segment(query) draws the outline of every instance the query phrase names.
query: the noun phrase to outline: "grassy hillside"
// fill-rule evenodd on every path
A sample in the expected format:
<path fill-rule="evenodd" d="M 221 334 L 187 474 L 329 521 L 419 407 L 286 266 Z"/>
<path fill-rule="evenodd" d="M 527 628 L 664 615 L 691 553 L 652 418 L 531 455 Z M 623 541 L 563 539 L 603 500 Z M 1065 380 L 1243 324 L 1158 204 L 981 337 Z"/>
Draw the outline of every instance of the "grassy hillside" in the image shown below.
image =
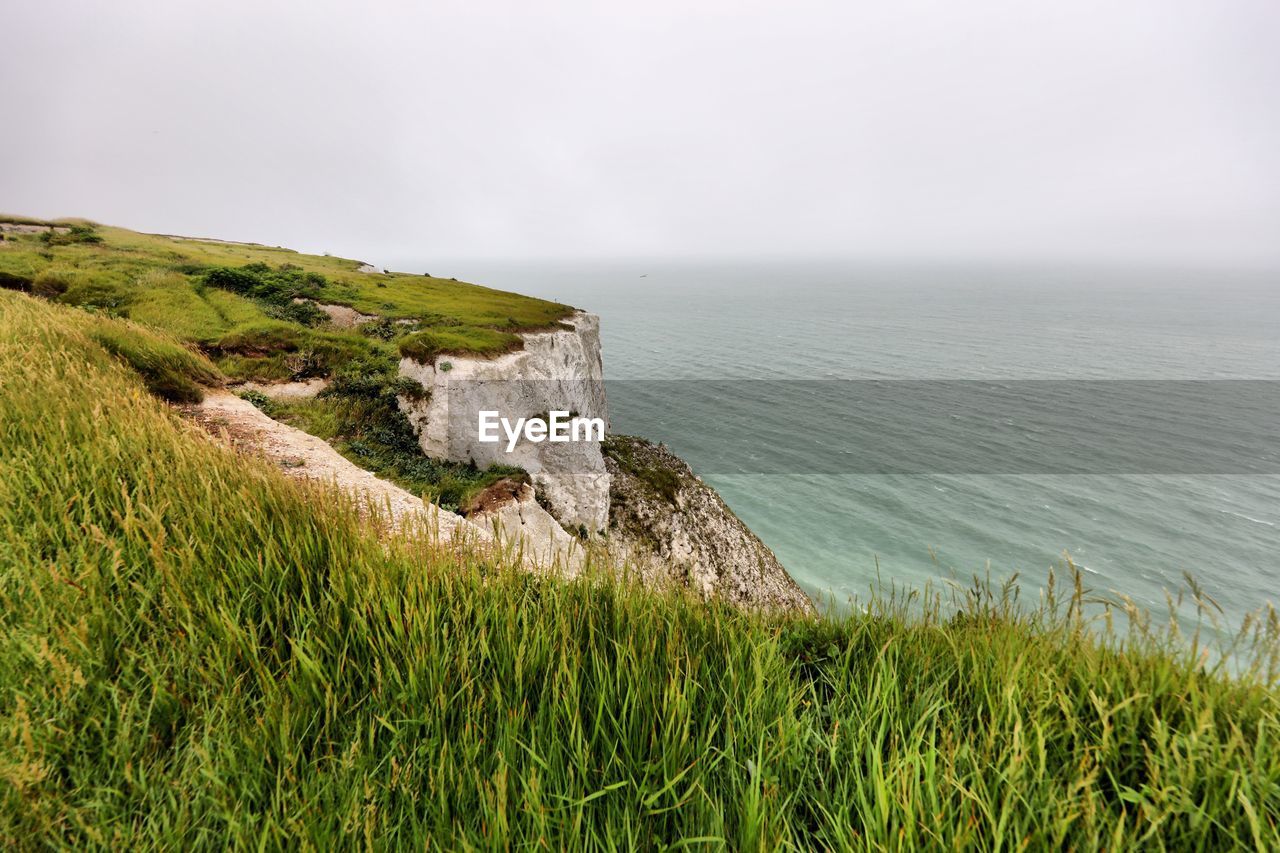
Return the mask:
<path fill-rule="evenodd" d="M 302 254 L 283 248 L 146 234 L 74 220 L 46 223 L 23 217 L 0 215 L 0 225 L 59 226 L 57 231 L 0 233 L 0 285 L 152 325 L 205 348 L 228 376 L 269 380 L 296 379 L 327 375 L 352 359 L 383 360 L 398 357 L 395 344 L 402 337 L 441 341 L 431 352 L 492 353 L 498 340 L 506 349 L 519 344 L 513 333 L 551 326 L 573 311 L 569 306 L 456 281 L 402 273 L 361 273 L 359 261 Z M 350 307 L 383 320 L 360 332 L 325 329 L 325 316 L 312 306 L 295 304 L 295 298 Z"/>
<path fill-rule="evenodd" d="M 205 357 L 199 383 L 253 379 L 265 382 L 328 378 L 332 384 L 319 399 L 274 407 L 260 394 L 252 399 L 276 417 L 325 439 L 354 462 L 451 511 L 489 483 L 522 472 L 498 466 L 486 470 L 423 458 L 412 430 L 396 404 L 396 396 L 421 393 L 421 387 L 396 377 L 401 352 L 426 362 L 446 353 L 490 355 L 521 347 L 518 332 L 547 328 L 574 311 L 569 306 L 455 281 L 401 273 L 363 273 L 359 261 L 306 255 L 279 248 L 146 234 L 75 220 L 51 222 L 0 214 L 0 287 L 86 310 L 104 330 L 108 318 L 126 318 L 196 350 L 195 355 L 170 341 L 167 352 L 177 357 Z M 373 318 L 354 329 L 336 329 L 316 303 L 351 307 Z M 153 377 L 151 387 L 167 399 L 183 403 L 199 399 L 199 387 L 174 375 L 169 388 Z"/>
<path fill-rule="evenodd" d="M 931 605 L 880 599 L 865 612 L 823 621 L 752 615 L 594 577 L 571 583 L 541 580 L 412 538 L 384 544 L 370 535 L 343 499 L 232 455 L 190 428 L 152 394 L 134 364 L 197 381 L 208 366 L 143 328 L 0 291 L 0 844 L 7 847 L 144 848 L 562 847 L 829 848 L 1274 848 L 1280 844 L 1280 703 L 1276 688 L 1277 620 L 1255 623 L 1239 656 L 1258 665 L 1236 681 L 1208 668 L 1197 650 L 1150 627 L 1099 638 L 1082 624 L 1079 590 L 1031 612 L 1013 607 L 1007 590 L 974 589 L 953 616 Z"/>

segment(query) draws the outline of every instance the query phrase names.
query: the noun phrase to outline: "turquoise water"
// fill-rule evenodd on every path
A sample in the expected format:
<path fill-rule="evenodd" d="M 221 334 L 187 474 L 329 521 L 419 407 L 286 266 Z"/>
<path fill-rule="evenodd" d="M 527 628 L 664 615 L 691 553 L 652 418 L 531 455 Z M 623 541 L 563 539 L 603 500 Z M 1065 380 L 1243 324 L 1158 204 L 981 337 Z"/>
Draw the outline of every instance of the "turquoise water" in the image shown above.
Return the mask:
<path fill-rule="evenodd" d="M 834 265 L 702 265 L 644 262 L 506 267 L 466 264 L 466 277 L 499 287 L 554 298 L 600 314 L 613 429 L 667 442 L 713 484 L 812 595 L 843 601 L 866 592 L 876 577 L 918 587 L 929 580 L 1020 573 L 1035 585 L 1068 553 L 1099 590 L 1116 590 L 1159 609 L 1187 571 L 1200 580 L 1234 621 L 1266 600 L 1280 601 L 1280 467 L 1263 474 L 1145 473 L 1142 462 L 1070 474 L 1051 463 L 1005 473 L 869 473 L 840 463 L 840 455 L 859 449 L 818 419 L 821 408 L 766 395 L 754 408 L 749 395 L 735 395 L 736 423 L 755 424 L 756 434 L 717 435 L 716 409 L 654 390 L 663 385 L 615 380 L 1180 379 L 1280 379 L 1280 276 L 1271 274 L 1011 269 L 880 268 Z M 1008 438 L 997 426 L 973 430 L 972 443 L 998 450 Z M 1251 434 L 1275 445 L 1275 421 L 1240 420 Z M 886 417 L 879 434 L 891 438 L 904 426 Z M 1160 418 L 1137 401 L 1127 416 Z M 822 441 L 803 439 L 817 429 Z"/>

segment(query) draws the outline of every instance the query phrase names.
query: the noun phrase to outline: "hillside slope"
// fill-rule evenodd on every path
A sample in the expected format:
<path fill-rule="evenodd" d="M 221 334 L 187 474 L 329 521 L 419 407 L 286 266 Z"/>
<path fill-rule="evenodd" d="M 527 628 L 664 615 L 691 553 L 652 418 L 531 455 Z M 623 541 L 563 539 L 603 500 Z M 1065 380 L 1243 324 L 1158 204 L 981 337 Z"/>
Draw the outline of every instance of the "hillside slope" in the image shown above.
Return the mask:
<path fill-rule="evenodd" d="M 519 545 L 532 564 L 580 567 L 584 545 L 604 539 L 609 529 L 610 477 L 598 442 L 548 443 L 521 441 L 512 449 L 477 442 L 472 402 L 517 418 L 562 409 L 607 418 L 598 318 L 565 305 L 449 280 L 377 270 L 355 260 L 306 255 L 267 246 L 139 233 L 77 220 L 46 222 L 0 217 L 0 286 L 108 317 L 126 318 L 170 334 L 210 359 L 203 384 L 226 384 L 274 420 L 317 437 L 371 476 L 347 479 L 384 484 L 374 490 L 437 504 L 448 520 L 482 500 L 492 509 L 470 521 Z M 648 559 L 647 548 L 611 548 L 618 568 L 644 559 L 646 579 L 696 584 L 698 591 L 750 606 L 813 608 L 766 545 L 748 531 L 708 486 L 693 511 L 682 514 L 682 541 L 698 541 L 700 547 L 682 552 L 682 562 Z M 161 391 L 170 400 L 187 403 L 201 394 L 196 386 Z M 496 506 L 496 495 L 511 497 L 512 506 Z"/>
<path fill-rule="evenodd" d="M 1015 608 L 1008 593 L 976 586 L 950 609 L 879 598 L 849 617 L 818 619 L 756 614 L 674 593 L 655 593 L 590 574 L 571 582 L 547 581 L 475 553 L 442 551 L 418 537 L 375 539 L 348 500 L 206 441 L 151 393 L 183 388 L 212 368 L 150 330 L 10 293 L 0 293 L 0 846 L 118 849 L 436 847 L 653 847 L 694 842 L 714 849 L 955 847 L 1262 849 L 1280 846 L 1280 735 L 1276 614 L 1256 623 L 1237 655 L 1258 665 L 1233 681 L 1178 639 L 1149 628 L 1097 640 L 1081 619 L 1082 588 L 1038 609 Z"/>
<path fill-rule="evenodd" d="M 0 215 L 0 286 L 107 316 L 130 319 L 170 334 L 201 351 L 230 383 L 252 382 L 244 387 L 308 387 L 327 390 L 321 398 L 271 412 L 326 440 L 354 462 L 445 508 L 456 511 L 472 494 L 517 471 L 502 466 L 480 471 L 469 465 L 430 464 L 418 453 L 416 436 L 398 409 L 397 396 L 422 394 L 421 388 L 396 376 L 401 347 L 419 349 L 430 339 L 438 351 L 483 355 L 519 346 L 521 332 L 552 328 L 575 311 L 569 306 L 456 281 L 403 273 L 367 272 L 361 262 L 257 245 L 147 234 L 75 220 L 52 222 Z M 182 401 L 197 393 L 190 389 L 167 397 Z M 351 318 L 375 320 L 350 329 Z"/>

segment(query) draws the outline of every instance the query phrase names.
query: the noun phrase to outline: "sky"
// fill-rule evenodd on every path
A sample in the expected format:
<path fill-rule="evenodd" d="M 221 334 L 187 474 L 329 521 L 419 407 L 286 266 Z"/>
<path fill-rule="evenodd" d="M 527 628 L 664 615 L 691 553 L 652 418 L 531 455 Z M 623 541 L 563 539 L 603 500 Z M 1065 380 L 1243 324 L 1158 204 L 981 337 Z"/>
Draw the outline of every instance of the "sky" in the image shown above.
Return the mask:
<path fill-rule="evenodd" d="M 1280 267 L 1280 4 L 1270 0 L 1070 0 L 699 2 L 344 2 L 61 0 L 6 4 L 0 17 L 0 110 L 0 211 L 40 216 L 80 216 L 141 230 L 245 240 L 347 256 L 416 272 L 433 259 L 790 258 L 1106 262 Z"/>

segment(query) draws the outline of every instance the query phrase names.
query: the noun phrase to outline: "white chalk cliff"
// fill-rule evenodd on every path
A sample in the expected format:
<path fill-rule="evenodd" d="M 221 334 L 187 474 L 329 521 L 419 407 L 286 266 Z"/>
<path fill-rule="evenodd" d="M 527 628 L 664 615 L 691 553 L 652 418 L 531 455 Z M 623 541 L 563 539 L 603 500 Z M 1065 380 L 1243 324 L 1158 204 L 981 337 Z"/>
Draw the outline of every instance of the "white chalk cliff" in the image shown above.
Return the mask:
<path fill-rule="evenodd" d="M 579 533 L 615 570 L 624 570 L 653 585 L 676 584 L 747 607 L 812 611 L 812 604 L 772 553 L 690 469 L 669 451 L 636 438 L 613 436 L 605 442 L 535 443 L 521 440 L 510 454 L 505 439 L 497 443 L 479 442 L 478 411 L 493 410 L 505 418 L 544 417 L 552 410 L 568 410 L 576 416 L 607 419 L 598 316 L 577 311 L 556 330 L 524 334 L 523 349 L 495 357 L 440 355 L 427 364 L 407 357 L 400 362 L 400 375 L 418 381 L 426 391 L 418 400 L 400 396 L 399 403 L 414 428 L 425 456 L 455 461 L 518 466 L 528 472 L 533 488 L 515 479 L 500 482 L 480 496 L 468 520 L 495 535 L 520 543 L 527 557 L 579 568 L 583 552 L 566 529 Z"/>
<path fill-rule="evenodd" d="M 416 430 L 423 453 L 430 457 L 477 464 L 481 468 L 494 464 L 517 466 L 528 472 L 538 496 L 562 525 L 595 534 L 608 526 L 609 478 L 598 441 L 557 443 L 522 441 L 508 454 L 505 438 L 497 443 L 479 442 L 478 411 L 493 410 L 510 419 L 545 416 L 552 410 L 567 410 L 581 417 L 607 419 L 598 316 L 579 311 L 564 321 L 562 329 L 524 334 L 523 349 L 492 358 L 442 355 L 428 365 L 406 357 L 400 363 L 400 375 L 419 381 L 427 392 L 420 401 L 401 397 L 399 404 Z"/>

